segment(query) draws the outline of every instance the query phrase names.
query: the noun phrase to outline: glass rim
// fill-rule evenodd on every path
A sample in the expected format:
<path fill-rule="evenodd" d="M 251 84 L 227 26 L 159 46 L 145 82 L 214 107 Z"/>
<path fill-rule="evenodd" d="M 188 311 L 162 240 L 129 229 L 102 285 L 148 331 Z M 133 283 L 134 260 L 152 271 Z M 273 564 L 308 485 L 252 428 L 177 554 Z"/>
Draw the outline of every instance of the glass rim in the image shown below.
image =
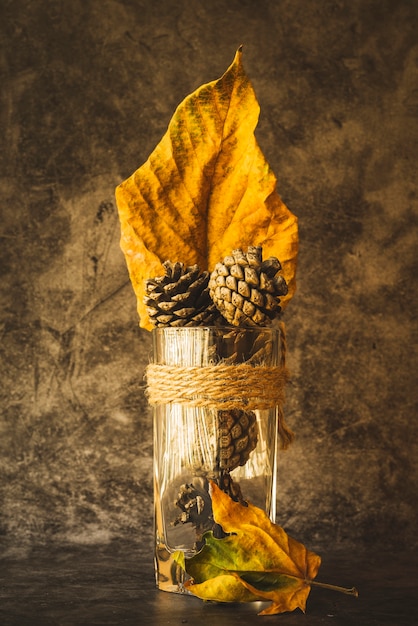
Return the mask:
<path fill-rule="evenodd" d="M 222 325 L 197 325 L 195 326 L 162 326 L 153 328 L 151 332 L 156 334 L 173 333 L 201 332 L 216 331 L 220 331 L 242 333 L 265 333 L 278 334 L 281 332 L 279 328 L 272 326 L 244 326 Z"/>

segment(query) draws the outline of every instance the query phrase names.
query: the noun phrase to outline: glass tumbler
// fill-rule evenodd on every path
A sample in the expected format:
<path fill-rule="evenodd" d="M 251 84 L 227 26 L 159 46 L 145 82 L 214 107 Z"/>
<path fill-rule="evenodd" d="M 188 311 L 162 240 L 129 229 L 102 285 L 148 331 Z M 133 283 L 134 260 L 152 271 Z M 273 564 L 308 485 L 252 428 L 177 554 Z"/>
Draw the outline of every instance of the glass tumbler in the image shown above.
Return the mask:
<path fill-rule="evenodd" d="M 172 557 L 180 549 L 188 558 L 204 545 L 204 533 L 215 528 L 211 505 L 210 482 L 214 482 L 236 501 L 248 501 L 266 511 L 273 522 L 276 514 L 276 472 L 278 433 L 278 409 L 274 402 L 266 403 L 263 378 L 265 371 L 280 367 L 282 354 L 281 333 L 275 328 L 193 327 L 166 327 L 153 330 L 153 374 L 151 383 L 148 375 L 149 400 L 153 407 L 154 447 L 154 488 L 155 570 L 157 587 L 162 590 L 182 593 L 185 574 Z M 241 377 L 239 385 L 235 379 L 238 371 Z M 266 394 L 270 384 L 267 380 Z"/>

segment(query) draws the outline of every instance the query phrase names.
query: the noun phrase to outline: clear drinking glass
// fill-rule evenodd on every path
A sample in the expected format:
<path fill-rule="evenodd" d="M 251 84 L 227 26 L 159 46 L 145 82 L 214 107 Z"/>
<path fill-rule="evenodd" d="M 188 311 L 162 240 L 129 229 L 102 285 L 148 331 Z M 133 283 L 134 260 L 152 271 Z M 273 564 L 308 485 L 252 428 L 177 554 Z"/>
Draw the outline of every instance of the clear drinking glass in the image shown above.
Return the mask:
<path fill-rule="evenodd" d="M 164 591 L 181 592 L 185 574 L 171 556 L 179 549 L 191 556 L 202 547 L 202 534 L 214 526 L 211 510 L 209 481 L 214 481 L 235 499 L 247 501 L 265 510 L 273 522 L 276 514 L 276 465 L 278 430 L 278 412 L 276 407 L 259 410 L 235 412 L 239 417 L 238 435 L 242 437 L 233 444 L 252 447 L 244 464 L 225 468 L 225 463 L 222 459 L 227 441 L 221 440 L 220 419 L 232 417 L 216 408 L 183 405 L 172 398 L 168 403 L 154 405 L 154 493 L 155 515 L 155 565 L 157 586 Z M 278 366 L 280 361 L 280 332 L 275 328 L 196 327 L 170 327 L 153 329 L 153 363 L 178 367 L 181 376 L 181 368 L 192 366 L 202 368 L 221 362 L 231 365 L 245 363 L 257 366 Z"/>

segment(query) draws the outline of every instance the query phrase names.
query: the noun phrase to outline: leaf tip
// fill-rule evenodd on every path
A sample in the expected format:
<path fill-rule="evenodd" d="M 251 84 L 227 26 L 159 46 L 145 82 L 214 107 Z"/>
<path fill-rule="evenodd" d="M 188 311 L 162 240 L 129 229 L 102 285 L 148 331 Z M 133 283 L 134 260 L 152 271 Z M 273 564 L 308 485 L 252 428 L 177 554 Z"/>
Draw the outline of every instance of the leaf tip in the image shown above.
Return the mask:
<path fill-rule="evenodd" d="M 185 556 L 183 551 L 179 550 L 178 550 L 173 553 L 173 560 L 185 570 Z"/>
<path fill-rule="evenodd" d="M 242 58 L 243 48 L 243 44 L 240 44 L 236 51 L 234 59 L 232 65 L 237 64 L 242 64 Z"/>

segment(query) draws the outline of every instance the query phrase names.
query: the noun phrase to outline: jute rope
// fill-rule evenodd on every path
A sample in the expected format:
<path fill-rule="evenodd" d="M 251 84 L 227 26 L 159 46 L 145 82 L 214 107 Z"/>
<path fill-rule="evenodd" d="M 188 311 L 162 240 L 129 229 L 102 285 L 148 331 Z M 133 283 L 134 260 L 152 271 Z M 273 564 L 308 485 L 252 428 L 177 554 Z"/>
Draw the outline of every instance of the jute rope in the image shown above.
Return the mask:
<path fill-rule="evenodd" d="M 147 367 L 146 375 L 148 386 L 147 394 L 150 404 L 166 404 L 171 402 L 196 407 L 206 407 L 221 410 L 241 409 L 248 410 L 272 408 L 284 402 L 284 388 L 288 378 L 288 372 L 284 367 L 254 366 L 244 363 L 236 365 L 227 365 L 220 363 L 215 365 L 199 367 L 188 367 L 151 364 Z"/>
<path fill-rule="evenodd" d="M 282 448 L 286 448 L 292 441 L 294 435 L 285 423 L 282 408 L 285 397 L 285 386 L 289 379 L 289 374 L 285 365 L 285 343 L 284 328 L 281 328 L 282 338 L 282 352 L 279 366 L 254 365 L 246 363 L 236 364 L 226 364 L 221 362 L 215 365 L 201 366 L 174 366 L 150 363 L 147 367 L 145 375 L 147 383 L 146 393 L 150 404 L 155 405 L 174 403 L 192 407 L 204 407 L 219 410 L 239 409 L 248 411 L 269 409 L 277 407 L 279 418 L 279 435 Z"/>

